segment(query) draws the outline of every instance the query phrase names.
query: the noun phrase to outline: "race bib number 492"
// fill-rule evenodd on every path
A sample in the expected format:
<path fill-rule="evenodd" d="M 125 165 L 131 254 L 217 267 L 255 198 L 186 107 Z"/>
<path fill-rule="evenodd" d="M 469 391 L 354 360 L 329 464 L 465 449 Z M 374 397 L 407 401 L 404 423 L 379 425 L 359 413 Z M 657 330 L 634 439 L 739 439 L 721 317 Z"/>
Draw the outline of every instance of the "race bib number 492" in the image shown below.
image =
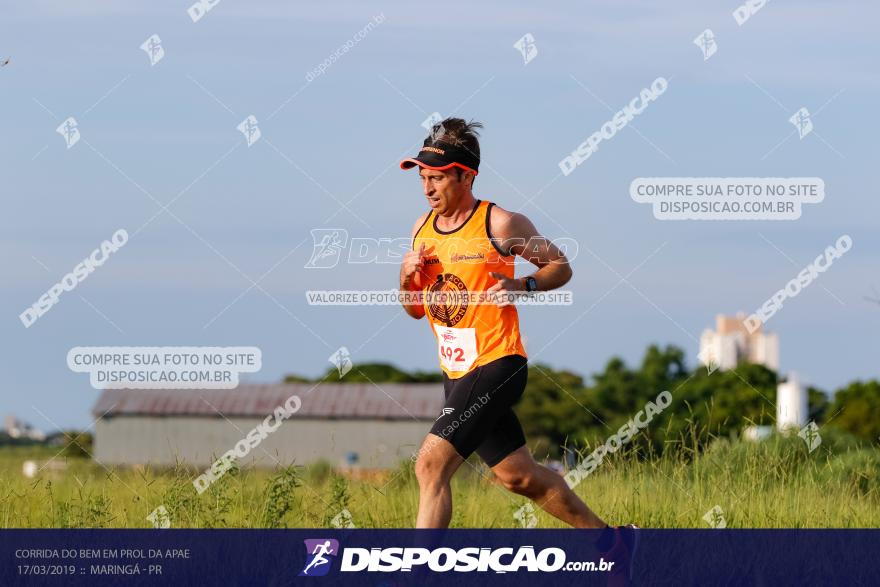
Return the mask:
<path fill-rule="evenodd" d="M 434 324 L 437 337 L 440 362 L 448 371 L 457 372 L 463 372 L 468 371 L 477 358 L 476 332 L 474 328 L 463 328 L 445 327 L 438 324 Z"/>

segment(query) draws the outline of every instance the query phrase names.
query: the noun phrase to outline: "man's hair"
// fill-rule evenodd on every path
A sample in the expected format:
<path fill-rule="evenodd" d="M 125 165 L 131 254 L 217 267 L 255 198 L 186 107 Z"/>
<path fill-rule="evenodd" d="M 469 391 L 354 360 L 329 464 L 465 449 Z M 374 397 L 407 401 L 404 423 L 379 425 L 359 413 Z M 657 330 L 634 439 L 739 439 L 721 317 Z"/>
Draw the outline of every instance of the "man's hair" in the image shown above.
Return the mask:
<path fill-rule="evenodd" d="M 479 134 L 478 130 L 483 128 L 482 123 L 473 120 L 468 122 L 460 118 L 447 118 L 433 126 L 431 133 L 424 141 L 423 146 L 431 146 L 437 141 L 442 141 L 455 146 L 463 148 L 478 158 L 480 157 Z M 457 168 L 459 180 L 463 170 Z"/>

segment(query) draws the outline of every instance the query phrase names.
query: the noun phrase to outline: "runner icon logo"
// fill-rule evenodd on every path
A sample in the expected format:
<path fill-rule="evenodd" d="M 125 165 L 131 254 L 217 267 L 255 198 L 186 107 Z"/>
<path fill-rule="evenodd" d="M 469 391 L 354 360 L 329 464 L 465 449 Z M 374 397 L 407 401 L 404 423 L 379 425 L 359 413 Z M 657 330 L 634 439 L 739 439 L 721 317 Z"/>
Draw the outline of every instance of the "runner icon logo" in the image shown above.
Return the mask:
<path fill-rule="evenodd" d="M 329 572 L 332 559 L 328 557 L 336 557 L 339 552 L 339 544 L 337 540 L 333 539 L 307 539 L 304 541 L 308 557 L 305 566 L 298 576 L 324 576 Z"/>
<path fill-rule="evenodd" d="M 513 46 L 516 49 L 521 53 L 524 61 L 524 65 L 526 65 L 537 56 L 538 52 L 534 36 L 529 33 L 527 33 L 517 41 Z"/>
<path fill-rule="evenodd" d="M 74 117 L 69 117 L 55 129 L 64 139 L 67 149 L 69 149 L 75 145 L 80 139 L 80 133 L 77 122 Z"/>
<path fill-rule="evenodd" d="M 715 54 L 717 50 L 717 45 L 713 31 L 710 29 L 705 29 L 698 37 L 693 40 L 693 43 L 699 47 L 703 54 L 704 61 L 708 60 L 711 56 Z"/>
<path fill-rule="evenodd" d="M 149 58 L 151 66 L 155 65 L 164 57 L 165 53 L 160 37 L 154 33 L 139 47 L 146 52 Z"/>
<path fill-rule="evenodd" d="M 312 229 L 311 234 L 313 241 L 313 252 L 308 262 L 306 263 L 305 268 L 309 269 L 318 268 L 333 268 L 338 264 L 342 253 L 348 242 L 348 232 L 344 229 Z"/>
<path fill-rule="evenodd" d="M 800 140 L 802 139 L 813 131 L 813 125 L 809 111 L 804 107 L 802 107 L 793 115 L 788 120 L 797 128 Z"/>

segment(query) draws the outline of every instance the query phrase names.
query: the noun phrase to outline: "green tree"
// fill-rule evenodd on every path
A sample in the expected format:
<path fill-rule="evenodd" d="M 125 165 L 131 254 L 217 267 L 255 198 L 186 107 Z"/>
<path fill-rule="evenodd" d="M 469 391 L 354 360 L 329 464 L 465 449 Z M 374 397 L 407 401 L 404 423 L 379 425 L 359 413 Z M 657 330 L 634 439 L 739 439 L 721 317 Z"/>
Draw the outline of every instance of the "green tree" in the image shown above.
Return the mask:
<path fill-rule="evenodd" d="M 434 372 L 406 372 L 393 365 L 385 363 L 362 363 L 352 365 L 351 369 L 340 379 L 337 367 L 330 367 L 320 378 L 312 379 L 299 375 L 291 374 L 284 377 L 284 383 L 311 383 L 320 381 L 330 383 L 336 382 L 347 383 L 367 383 L 371 381 L 377 383 L 435 383 L 443 381 L 442 372 L 438 371 Z"/>
<path fill-rule="evenodd" d="M 830 403 L 827 394 L 820 389 L 808 386 L 809 419 L 814 421 L 819 424 L 823 423 L 828 416 L 828 410 Z"/>
<path fill-rule="evenodd" d="M 571 445 L 582 436 L 584 431 L 599 424 L 597 418 L 592 414 L 587 406 L 587 393 L 581 377 L 568 371 L 557 371 L 544 364 L 532 364 L 529 368 L 528 382 L 522 398 L 515 408 L 528 440 L 541 456 L 545 453 L 554 457 L 560 456 L 562 446 Z"/>
<path fill-rule="evenodd" d="M 735 370 L 708 372 L 703 366 L 698 367 L 686 381 L 670 391 L 673 397 L 671 405 L 659 416 L 656 424 L 652 422 L 650 434 L 657 446 L 666 441 L 675 441 L 688 436 L 693 426 L 706 433 L 702 441 L 708 441 L 708 435 L 719 436 L 730 436 L 739 432 L 749 424 L 764 425 L 772 424 L 775 418 L 775 408 L 777 377 L 774 372 L 761 365 L 740 363 Z"/>
<path fill-rule="evenodd" d="M 829 425 L 846 431 L 863 440 L 872 442 L 880 437 L 880 383 L 876 379 L 865 382 L 857 381 L 850 383 L 847 387 L 837 390 L 828 411 Z"/>
<path fill-rule="evenodd" d="M 638 399 L 648 400 L 655 397 L 660 392 L 664 390 L 672 390 L 689 376 L 684 361 L 684 350 L 668 344 L 663 350 L 655 345 L 650 345 L 646 352 L 637 375 L 637 381 L 642 392 Z"/>
<path fill-rule="evenodd" d="M 421 372 L 411 373 L 402 370 L 390 364 L 384 363 L 363 363 L 354 365 L 340 380 L 336 367 L 331 367 L 325 375 L 327 381 L 337 381 L 347 383 L 359 382 L 392 383 L 409 383 L 442 382 L 442 374 L 439 370 L 435 373 L 425 373 Z"/>
<path fill-rule="evenodd" d="M 283 383 L 289 383 L 287 384 L 298 383 L 308 383 L 312 381 L 308 378 L 294 374 L 288 374 L 283 379 Z"/>
<path fill-rule="evenodd" d="M 65 445 L 61 453 L 67 457 L 83 458 L 87 457 L 94 452 L 93 447 L 93 435 L 90 433 L 72 430 L 63 432 Z"/>

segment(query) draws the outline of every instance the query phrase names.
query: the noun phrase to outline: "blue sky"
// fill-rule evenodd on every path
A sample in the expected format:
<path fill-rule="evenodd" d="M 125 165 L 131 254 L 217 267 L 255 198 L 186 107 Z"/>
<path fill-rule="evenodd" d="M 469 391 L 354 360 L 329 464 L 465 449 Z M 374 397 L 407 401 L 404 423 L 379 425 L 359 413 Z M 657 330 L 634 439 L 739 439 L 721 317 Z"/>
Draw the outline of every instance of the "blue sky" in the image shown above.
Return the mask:
<path fill-rule="evenodd" d="M 313 228 L 345 228 L 352 237 L 404 237 L 425 206 L 416 173 L 397 170 L 397 161 L 423 139 L 422 121 L 433 111 L 481 120 L 485 125 L 476 195 L 527 214 L 549 238 L 570 237 L 581 243 L 571 284 L 576 303 L 568 308 L 525 308 L 520 314 L 532 359 L 589 375 L 615 355 L 637 362 L 648 343 L 679 344 L 695 362 L 699 335 L 720 314 L 755 309 L 842 234 L 851 235 L 854 249 L 774 316 L 767 327 L 780 335 L 782 367 L 829 391 L 856 378 L 876 378 L 880 307 L 865 300 L 880 283 L 877 259 L 880 211 L 873 174 L 877 161 L 876 7 L 867 3 L 773 1 L 739 27 L 731 14 L 738 2 L 562 2 L 549 11 L 538 3 L 444 3 L 443 8 L 402 2 L 302 4 L 221 0 L 196 23 L 187 14 L 188 2 L 130 3 L 39 1 L 7 6 L 0 24 L 0 56 L 12 59 L 0 72 L 0 133 L 3 351 L 0 356 L 5 382 L 0 411 L 18 414 L 42 429 L 88 425 L 97 391 L 66 366 L 66 351 L 75 346 L 259 346 L 264 368 L 246 381 L 276 381 L 285 373 L 320 374 L 334 349 L 346 345 L 356 361 L 389 361 L 408 369 L 436 369 L 436 350 L 428 327 L 393 308 L 309 308 L 303 293 L 309 289 L 382 289 L 396 286 L 397 265 L 341 265 L 329 271 L 306 270 Z M 627 193 L 634 177 L 822 177 L 826 201 L 806 207 L 798 221 L 661 222 Z M 130 242 L 27 330 L 17 315 L 120 227 L 133 234 Z M 660 75 L 670 81 L 665 93 L 569 176 L 559 176 L 558 162 L 613 115 L 620 108 Z M 378 15 L 385 19 L 310 84 L 305 76 Z M 799 140 L 787 118 L 803 105 L 813 112 L 814 134 Z M 83 140 L 69 150 L 54 129 L 69 115 L 77 119 Z M 714 31 L 719 51 L 706 62 L 692 40 L 707 27 Z M 249 148 L 236 127 L 249 114 L 257 117 L 263 138 Z M 151 34 L 159 34 L 166 56 L 152 68 L 140 46 Z M 527 65 L 512 45 L 527 32 L 533 34 L 539 54 Z M 177 196 L 167 212 L 144 224 Z"/>

